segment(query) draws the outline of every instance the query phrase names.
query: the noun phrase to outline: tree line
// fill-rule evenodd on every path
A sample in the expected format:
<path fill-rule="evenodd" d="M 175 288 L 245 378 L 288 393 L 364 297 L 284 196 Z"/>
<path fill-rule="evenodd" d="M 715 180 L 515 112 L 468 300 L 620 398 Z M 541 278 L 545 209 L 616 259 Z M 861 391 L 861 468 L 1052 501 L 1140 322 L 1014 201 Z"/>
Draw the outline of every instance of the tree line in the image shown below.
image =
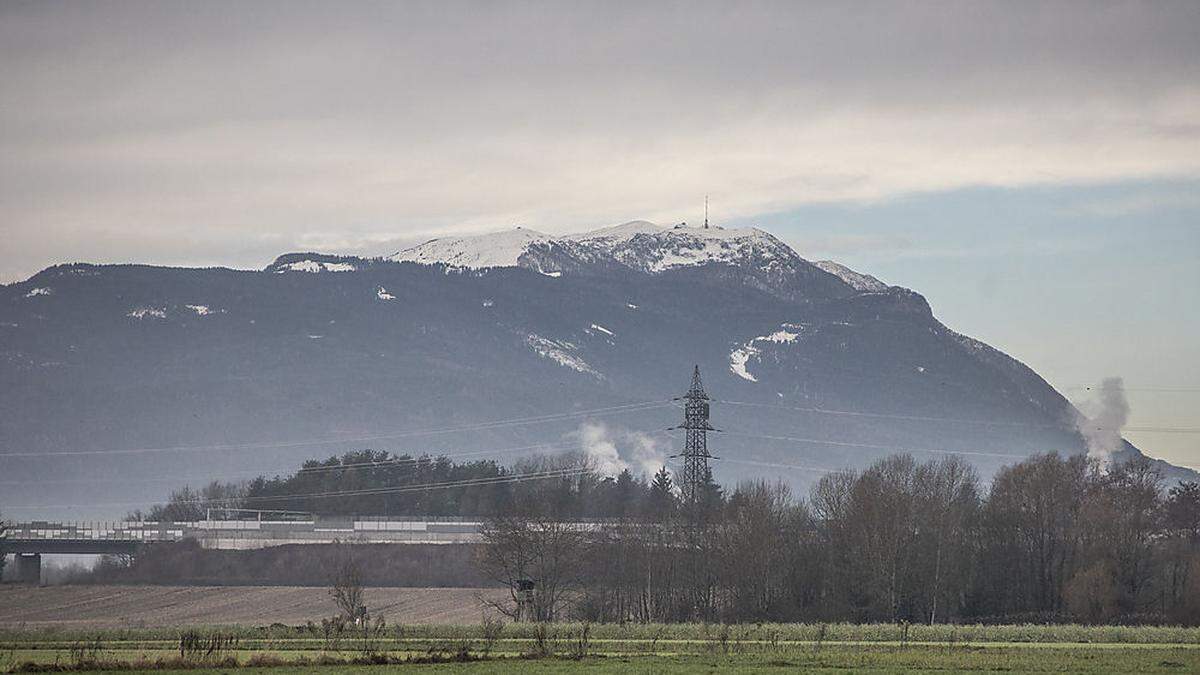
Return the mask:
<path fill-rule="evenodd" d="M 668 507 L 598 526 L 571 523 L 556 513 L 551 496 L 531 495 L 488 523 L 479 566 L 489 577 L 514 589 L 506 612 L 537 620 L 572 618 L 599 621 L 731 621 L 973 622 L 1200 623 L 1200 483 L 1186 483 L 1166 489 L 1156 469 L 1145 459 L 1106 467 L 1086 457 L 1045 454 L 1002 469 L 985 490 L 969 463 L 956 456 L 921 463 L 909 455 L 893 455 L 862 470 L 827 473 L 804 498 L 797 498 L 783 483 L 747 482 L 694 506 L 680 504 L 671 490 Z"/>
<path fill-rule="evenodd" d="M 343 516 L 437 517 L 491 518 L 510 512 L 514 504 L 527 501 L 531 494 L 551 501 L 553 510 L 566 520 L 640 518 L 670 511 L 674 500 L 671 474 L 665 467 L 648 481 L 626 470 L 615 476 L 603 476 L 596 472 L 585 454 L 579 453 L 524 458 L 507 467 L 489 459 L 461 462 L 445 456 L 393 454 L 381 451 L 362 450 L 305 462 L 298 471 L 286 476 L 260 476 L 244 483 L 213 482 L 200 488 L 185 487 L 172 492 L 166 502 L 128 515 L 133 520 L 164 521 L 194 521 L 209 518 L 234 518 L 242 512 L 255 510 Z M 563 474 L 553 479 L 537 478 L 547 474 Z"/>
<path fill-rule="evenodd" d="M 237 514 L 236 509 L 278 509 L 335 515 L 456 516 L 482 519 L 486 525 L 477 565 L 487 577 L 514 590 L 503 610 L 542 620 L 573 618 L 601 621 L 759 621 L 1060 622 L 1200 623 L 1200 483 L 1167 486 L 1151 462 L 1140 460 L 1106 466 L 1084 456 L 1038 455 L 1001 469 L 985 487 L 969 463 L 956 455 L 921 463 L 905 453 L 882 459 L 865 469 L 827 472 L 806 495 L 796 495 L 784 484 L 759 481 L 724 489 L 708 476 L 696 505 L 681 505 L 671 472 L 665 467 L 646 480 L 625 471 L 615 476 L 600 475 L 585 454 L 532 457 L 507 467 L 486 459 L 459 463 L 445 457 L 394 455 L 367 450 L 305 463 L 294 475 L 182 490 L 143 516 L 157 520 L 191 520 Z M 555 473 L 555 477 L 524 481 L 517 477 Z M 533 592 L 518 590 L 532 580 Z"/>

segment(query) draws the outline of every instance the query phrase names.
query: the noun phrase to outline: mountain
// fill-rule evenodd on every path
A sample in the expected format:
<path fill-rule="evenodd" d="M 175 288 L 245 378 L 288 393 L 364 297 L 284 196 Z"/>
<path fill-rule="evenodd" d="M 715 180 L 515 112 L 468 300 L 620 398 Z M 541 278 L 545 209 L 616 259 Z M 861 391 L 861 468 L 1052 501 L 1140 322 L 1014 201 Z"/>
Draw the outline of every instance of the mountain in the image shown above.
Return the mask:
<path fill-rule="evenodd" d="M 1074 407 L 1035 373 L 1007 355 L 941 325 L 922 296 L 830 262 L 811 263 L 764 230 L 657 226 L 638 222 L 556 238 L 522 229 L 473 237 L 440 238 L 384 258 L 368 259 L 308 253 L 284 254 L 262 271 L 77 264 L 54 266 L 23 282 L 0 287 L 0 502 L 12 516 L 117 517 L 183 483 L 289 472 L 303 459 L 363 447 L 402 452 L 445 452 L 507 461 L 527 452 L 587 448 L 606 466 L 654 467 L 677 451 L 680 410 L 669 400 L 685 391 L 694 364 L 700 365 L 712 402 L 717 477 L 726 482 L 767 475 L 805 486 L 830 469 L 861 465 L 898 450 L 926 459 L 943 452 L 965 453 L 986 475 L 1035 451 L 1085 452 Z M 1160 464 L 1171 478 L 1195 478 L 1194 472 Z M 37 506 L 36 513 L 11 511 L 12 505 Z M 1118 457 L 1140 454 L 1123 442 Z"/>

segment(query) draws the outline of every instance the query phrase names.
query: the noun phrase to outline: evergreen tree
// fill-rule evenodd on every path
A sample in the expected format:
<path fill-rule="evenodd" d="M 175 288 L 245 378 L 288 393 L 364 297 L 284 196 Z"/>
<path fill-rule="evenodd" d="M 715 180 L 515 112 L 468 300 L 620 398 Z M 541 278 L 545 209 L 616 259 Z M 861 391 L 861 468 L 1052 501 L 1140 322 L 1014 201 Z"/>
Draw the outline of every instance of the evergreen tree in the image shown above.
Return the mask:
<path fill-rule="evenodd" d="M 613 501 L 611 505 L 609 515 L 612 517 L 623 518 L 638 511 L 640 486 L 629 469 L 625 469 L 617 476 L 613 491 Z"/>
<path fill-rule="evenodd" d="M 649 519 L 660 522 L 666 520 L 672 516 L 677 508 L 678 502 L 673 481 L 668 469 L 664 466 L 653 476 L 646 504 L 646 514 Z"/>
<path fill-rule="evenodd" d="M 1183 482 L 1170 489 L 1165 507 L 1165 517 L 1167 526 L 1174 535 L 1180 536 L 1193 545 L 1200 545 L 1200 483 L 1194 482 Z"/>
<path fill-rule="evenodd" d="M 719 520 L 725 504 L 725 499 L 722 487 L 713 479 L 711 468 L 707 468 L 697 494 L 698 505 L 707 522 L 714 522 Z"/>

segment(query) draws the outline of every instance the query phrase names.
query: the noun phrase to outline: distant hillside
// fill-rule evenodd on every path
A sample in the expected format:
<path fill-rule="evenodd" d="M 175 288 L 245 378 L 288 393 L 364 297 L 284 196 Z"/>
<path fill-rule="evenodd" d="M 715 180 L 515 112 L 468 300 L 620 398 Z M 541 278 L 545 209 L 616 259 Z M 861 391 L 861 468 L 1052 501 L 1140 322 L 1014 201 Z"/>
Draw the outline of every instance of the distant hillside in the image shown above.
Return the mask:
<path fill-rule="evenodd" d="M 385 260 L 289 253 L 262 271 L 75 264 L 54 267 L 0 290 L 0 437 L 5 486 L 0 505 L 105 504 L 98 508 L 46 509 L 46 515 L 123 514 L 131 505 L 161 498 L 170 487 L 211 477 L 227 479 L 291 470 L 302 459 L 363 447 L 402 452 L 490 452 L 507 459 L 525 452 L 585 447 L 616 465 L 649 468 L 676 451 L 679 411 L 668 401 L 686 388 L 693 364 L 700 364 L 712 401 L 717 476 L 725 481 L 767 474 L 805 486 L 827 469 L 861 465 L 895 451 L 966 453 L 985 474 L 1030 452 L 1085 452 L 1072 405 L 1022 363 L 940 324 L 921 295 L 830 263 L 812 264 L 762 230 L 670 229 L 635 223 L 570 238 L 507 232 L 490 239 L 435 240 Z M 1193 472 L 1163 465 L 1170 478 L 1195 477 Z M 1118 453 L 1139 454 L 1126 443 Z"/>

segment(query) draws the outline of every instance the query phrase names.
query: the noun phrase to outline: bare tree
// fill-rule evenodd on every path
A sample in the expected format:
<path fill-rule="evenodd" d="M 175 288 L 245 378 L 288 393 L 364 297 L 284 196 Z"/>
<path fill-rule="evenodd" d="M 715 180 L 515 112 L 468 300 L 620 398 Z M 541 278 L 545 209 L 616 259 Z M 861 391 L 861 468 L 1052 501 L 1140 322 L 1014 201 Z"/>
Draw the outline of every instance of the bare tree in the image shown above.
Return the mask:
<path fill-rule="evenodd" d="M 917 466 L 911 455 L 896 455 L 884 459 L 871 466 L 858 477 L 851 491 L 845 531 L 848 540 L 841 543 L 845 551 L 858 551 L 862 561 L 850 561 L 858 573 L 857 588 L 866 592 L 853 602 L 866 613 L 861 619 L 899 621 L 909 592 L 909 572 L 914 564 L 916 508 L 915 479 Z"/>
<path fill-rule="evenodd" d="M 7 535 L 9 527 L 8 523 L 3 518 L 3 514 L 0 512 L 0 539 L 4 539 Z M 7 561 L 7 556 L 4 552 L 0 551 L 0 578 L 2 578 Z"/>
<path fill-rule="evenodd" d="M 947 604 L 954 598 L 961 597 L 967 582 L 969 570 L 973 568 L 970 553 L 972 545 L 970 529 L 974 526 L 979 506 L 978 477 L 971 465 L 960 456 L 951 456 L 922 466 L 918 473 L 920 496 L 919 514 L 922 548 L 928 557 L 932 557 L 931 563 L 920 567 L 929 578 L 925 611 L 931 625 L 940 618 L 939 611 L 948 612 Z"/>
<path fill-rule="evenodd" d="M 589 538 L 589 529 L 577 521 L 581 514 L 571 512 L 567 505 L 579 502 L 572 497 L 593 489 L 598 479 L 586 454 L 570 454 L 527 459 L 517 466 L 520 473 L 563 469 L 568 475 L 538 481 L 503 513 L 485 522 L 481 531 L 483 542 L 477 561 L 482 573 L 509 588 L 511 603 L 488 603 L 512 619 L 553 620 L 573 597 L 584 575 L 585 552 Z"/>
<path fill-rule="evenodd" d="M 1154 576 L 1156 538 L 1162 527 L 1163 503 L 1161 474 L 1146 458 L 1110 465 L 1108 472 L 1098 478 L 1088 496 L 1084 509 L 1083 531 L 1089 560 L 1107 563 L 1112 582 L 1116 585 L 1117 606 L 1121 614 L 1129 615 L 1145 611 L 1153 598 L 1148 591 Z"/>
<path fill-rule="evenodd" d="M 342 617 L 348 622 L 355 623 L 364 621 L 367 615 L 360 569 L 353 551 L 345 550 L 331 575 L 329 593 L 337 606 Z"/>
<path fill-rule="evenodd" d="M 500 517 L 487 522 L 482 529 L 483 544 L 478 559 L 479 567 L 486 575 L 508 587 L 512 604 L 491 603 L 497 610 L 514 619 L 531 618 L 536 621 L 553 621 L 574 598 L 581 585 L 586 552 L 589 541 L 589 528 L 583 524 L 563 521 L 546 513 Z M 527 616 L 519 616 L 519 609 L 527 603 L 526 589 L 532 585 Z"/>
<path fill-rule="evenodd" d="M 991 598 L 989 612 L 1006 614 L 1016 611 L 1032 611 L 1052 616 L 1062 612 L 1064 588 L 1078 564 L 1081 548 L 1083 513 L 1086 497 L 1096 479 L 1096 466 L 1084 456 L 1074 456 L 1064 459 L 1053 453 L 1032 457 L 1016 465 L 1004 468 L 994 477 L 984 513 L 984 550 L 981 557 L 985 564 L 984 576 L 989 586 L 983 594 Z"/>
<path fill-rule="evenodd" d="M 726 588 L 732 613 L 739 620 L 775 620 L 782 617 L 780 604 L 785 596 L 784 588 L 787 576 L 789 547 L 783 536 L 788 531 L 793 509 L 790 490 L 784 484 L 759 481 L 741 484 L 730 499 L 728 518 L 719 531 L 718 555 L 722 563 L 722 585 Z"/>
<path fill-rule="evenodd" d="M 155 505 L 144 516 L 145 520 L 165 522 L 193 522 L 209 518 L 222 519 L 235 518 L 243 503 L 247 488 L 241 484 L 214 481 L 197 490 L 186 486 L 171 493 L 166 504 Z M 144 515 L 138 512 L 135 519 L 142 520 Z"/>
<path fill-rule="evenodd" d="M 1184 482 L 1170 489 L 1163 507 L 1164 546 L 1163 583 L 1171 617 L 1175 622 L 1193 624 L 1200 621 L 1200 482 Z"/>

